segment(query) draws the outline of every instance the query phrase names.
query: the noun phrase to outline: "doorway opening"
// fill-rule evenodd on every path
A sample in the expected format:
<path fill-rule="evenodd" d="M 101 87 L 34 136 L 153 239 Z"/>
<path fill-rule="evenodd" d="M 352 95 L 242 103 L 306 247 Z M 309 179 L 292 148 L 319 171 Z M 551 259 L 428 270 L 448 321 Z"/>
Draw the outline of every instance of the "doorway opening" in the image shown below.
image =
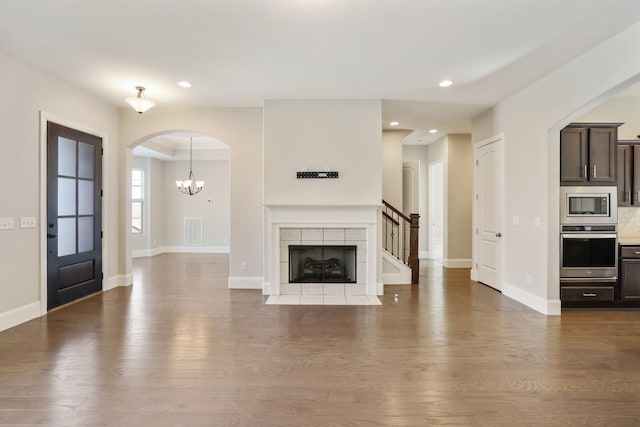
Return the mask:
<path fill-rule="evenodd" d="M 128 188 L 129 203 L 127 207 L 127 233 L 129 237 L 130 258 L 151 257 L 165 253 L 229 254 L 230 243 L 230 146 L 212 137 L 191 131 L 165 131 L 142 138 L 130 146 L 131 151 L 130 176 Z M 187 180 L 191 170 L 198 181 L 204 181 L 203 190 L 193 195 L 185 194 L 178 189 L 177 182 Z"/>

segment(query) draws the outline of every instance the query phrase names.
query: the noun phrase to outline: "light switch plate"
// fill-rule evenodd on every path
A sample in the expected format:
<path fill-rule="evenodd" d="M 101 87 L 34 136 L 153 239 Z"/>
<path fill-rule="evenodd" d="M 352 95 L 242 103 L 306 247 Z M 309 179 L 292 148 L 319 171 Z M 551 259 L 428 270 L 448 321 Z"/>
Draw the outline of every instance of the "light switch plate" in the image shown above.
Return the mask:
<path fill-rule="evenodd" d="M 0 230 L 6 230 L 13 229 L 14 227 L 14 219 L 12 218 L 0 218 Z"/>
<path fill-rule="evenodd" d="M 36 226 L 36 218 L 34 217 L 21 217 L 20 220 L 20 228 L 35 228 Z"/>

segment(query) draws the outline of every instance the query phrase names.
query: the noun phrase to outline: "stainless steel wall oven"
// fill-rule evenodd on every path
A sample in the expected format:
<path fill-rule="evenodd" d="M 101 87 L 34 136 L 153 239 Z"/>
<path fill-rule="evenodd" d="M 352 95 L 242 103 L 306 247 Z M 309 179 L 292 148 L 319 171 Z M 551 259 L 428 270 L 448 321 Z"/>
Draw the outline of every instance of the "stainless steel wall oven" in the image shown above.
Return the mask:
<path fill-rule="evenodd" d="M 617 227 L 614 223 L 607 225 L 562 225 L 560 252 L 560 278 L 617 278 L 618 265 L 617 256 Z"/>

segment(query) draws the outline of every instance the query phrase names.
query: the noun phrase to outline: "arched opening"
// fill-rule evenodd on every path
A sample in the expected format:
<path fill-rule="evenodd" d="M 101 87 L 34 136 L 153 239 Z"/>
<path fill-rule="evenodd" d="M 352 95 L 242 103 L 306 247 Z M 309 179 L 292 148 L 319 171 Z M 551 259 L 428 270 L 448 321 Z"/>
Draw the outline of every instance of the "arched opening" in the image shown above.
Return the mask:
<path fill-rule="evenodd" d="M 125 233 L 128 242 L 126 254 L 129 264 L 133 258 L 151 257 L 165 253 L 200 254 L 229 254 L 230 243 L 230 146 L 206 134 L 188 130 L 168 130 L 150 134 L 132 143 L 127 150 L 127 203 L 125 219 Z M 183 194 L 177 187 L 176 182 L 188 179 L 191 170 L 197 181 L 205 181 L 202 190 L 195 195 Z M 224 260 L 228 266 L 228 255 Z"/>

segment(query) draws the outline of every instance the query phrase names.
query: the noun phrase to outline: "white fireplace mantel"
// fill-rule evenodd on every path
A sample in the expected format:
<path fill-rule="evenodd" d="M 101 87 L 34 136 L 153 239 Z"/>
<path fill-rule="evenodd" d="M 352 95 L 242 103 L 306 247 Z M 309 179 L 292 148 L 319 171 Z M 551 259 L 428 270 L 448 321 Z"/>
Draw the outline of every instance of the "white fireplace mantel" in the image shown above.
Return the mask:
<path fill-rule="evenodd" d="M 281 261 L 280 240 L 280 233 L 283 228 L 335 228 L 356 229 L 360 228 L 366 230 L 366 295 L 382 295 L 383 288 L 381 280 L 380 261 L 381 253 L 380 246 L 379 205 L 304 205 L 282 204 L 265 204 L 264 254 L 265 280 L 263 286 L 263 295 L 280 295 L 280 265 Z"/>

